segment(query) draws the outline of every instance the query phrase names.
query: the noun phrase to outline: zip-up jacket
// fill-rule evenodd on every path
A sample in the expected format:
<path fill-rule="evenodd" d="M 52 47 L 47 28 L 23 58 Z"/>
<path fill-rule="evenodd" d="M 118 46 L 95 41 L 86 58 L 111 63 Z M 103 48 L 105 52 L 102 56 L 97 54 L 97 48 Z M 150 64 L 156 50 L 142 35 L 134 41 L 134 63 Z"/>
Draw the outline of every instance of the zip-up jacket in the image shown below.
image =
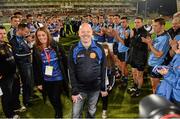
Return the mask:
<path fill-rule="evenodd" d="M 31 63 L 31 55 L 32 55 L 30 47 L 28 45 L 23 37 L 17 36 L 12 36 L 14 37 L 10 40 L 10 44 L 11 44 L 15 59 L 17 64 L 20 64 Z"/>
<path fill-rule="evenodd" d="M 16 65 L 15 60 L 13 56 L 12 49 L 11 51 L 11 46 L 6 42 L 3 41 L 2 43 L 0 40 L 0 75 L 4 76 L 2 77 L 12 76 L 16 71 Z"/>
<path fill-rule="evenodd" d="M 69 56 L 69 67 L 70 77 L 72 88 L 72 95 L 76 95 L 80 93 L 78 92 L 90 91 L 105 90 L 105 84 L 104 86 L 105 76 L 105 54 L 103 48 L 98 44 L 93 41 L 92 40 L 91 46 L 87 49 L 86 50 L 80 41 L 78 43 L 71 48 Z"/>
<path fill-rule="evenodd" d="M 67 64 L 67 59 L 64 51 L 61 45 L 57 43 L 58 42 L 52 40 L 52 41 L 50 45 L 50 46 L 56 53 L 58 60 L 58 64 L 62 74 L 63 78 L 63 88 L 62 86 L 63 91 L 67 96 L 68 94 L 68 81 Z M 45 83 L 43 71 L 43 61 L 41 56 L 41 52 L 37 47 L 33 47 L 33 67 L 35 82 L 36 85 L 42 85 L 44 89 L 45 88 L 44 85 Z M 43 91 L 44 92 L 46 89 L 43 90 Z"/>

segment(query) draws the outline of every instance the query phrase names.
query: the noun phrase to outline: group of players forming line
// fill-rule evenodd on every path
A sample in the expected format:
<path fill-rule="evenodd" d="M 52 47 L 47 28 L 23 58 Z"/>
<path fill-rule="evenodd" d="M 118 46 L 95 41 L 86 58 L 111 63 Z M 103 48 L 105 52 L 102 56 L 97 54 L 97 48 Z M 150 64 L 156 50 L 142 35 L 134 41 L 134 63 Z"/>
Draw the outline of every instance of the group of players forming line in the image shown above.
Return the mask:
<path fill-rule="evenodd" d="M 131 29 L 127 17 L 120 17 L 120 15 L 110 15 L 106 16 L 102 15 L 94 16 L 88 15 L 81 17 L 72 17 L 68 16 L 62 20 L 60 16 L 55 15 L 48 17 L 38 13 L 36 17 L 28 13 L 25 17 L 21 12 L 15 12 L 10 18 L 10 22 L 11 26 L 8 32 L 2 24 L 0 27 L 0 93 L 4 115 L 8 118 L 19 118 L 18 113 L 25 111 L 33 104 L 32 99 L 37 98 L 35 91 L 40 91 L 45 102 L 47 96 L 55 112 L 55 118 L 63 118 L 63 105 L 60 97 L 62 93 L 67 96 L 71 95 L 72 101 L 72 118 L 81 118 L 85 102 L 87 105 L 86 118 L 95 118 L 96 106 L 100 95 L 102 98 L 102 118 L 107 118 L 108 99 L 108 95 L 113 89 L 115 82 L 119 82 L 120 88 L 126 88 L 128 85 L 127 91 L 131 97 L 139 97 L 143 92 L 142 88 L 144 76 L 144 71 L 149 74 L 152 89 L 152 93 L 162 96 L 169 100 L 180 107 L 180 12 L 175 13 L 172 20 L 172 27 L 169 29 L 165 29 L 166 22 L 164 18 L 156 18 L 144 25 L 142 17 L 134 17 L 134 28 Z M 73 44 L 66 54 L 63 47 L 59 42 L 60 38 L 78 34 L 80 39 L 77 43 Z M 130 75 L 132 76 L 133 84 L 128 86 Z M 21 92 L 23 99 L 22 107 L 19 98 Z M 132 69 L 126 68 L 128 64 Z M 129 74 L 130 70 L 133 74 Z"/>

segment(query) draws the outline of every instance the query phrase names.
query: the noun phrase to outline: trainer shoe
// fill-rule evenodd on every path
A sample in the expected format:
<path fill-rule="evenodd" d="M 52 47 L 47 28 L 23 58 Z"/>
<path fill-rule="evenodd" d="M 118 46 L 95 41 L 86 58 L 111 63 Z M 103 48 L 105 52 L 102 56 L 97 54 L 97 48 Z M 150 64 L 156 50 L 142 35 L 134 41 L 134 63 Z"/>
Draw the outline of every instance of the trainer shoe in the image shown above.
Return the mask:
<path fill-rule="evenodd" d="M 130 95 L 132 96 L 130 97 L 139 97 L 141 95 L 141 91 L 142 90 L 138 89 Z"/>
<path fill-rule="evenodd" d="M 103 110 L 102 115 L 102 119 L 106 119 L 107 117 L 107 110 Z"/>
<path fill-rule="evenodd" d="M 12 119 L 20 119 L 20 116 L 16 114 L 17 115 L 14 115 Z"/>
<path fill-rule="evenodd" d="M 134 91 L 135 93 L 137 89 L 134 85 L 133 87 L 129 87 L 127 91 L 127 93 L 132 94 Z"/>
<path fill-rule="evenodd" d="M 14 112 L 24 112 L 28 109 L 24 106 L 22 106 L 18 109 L 14 110 Z"/>

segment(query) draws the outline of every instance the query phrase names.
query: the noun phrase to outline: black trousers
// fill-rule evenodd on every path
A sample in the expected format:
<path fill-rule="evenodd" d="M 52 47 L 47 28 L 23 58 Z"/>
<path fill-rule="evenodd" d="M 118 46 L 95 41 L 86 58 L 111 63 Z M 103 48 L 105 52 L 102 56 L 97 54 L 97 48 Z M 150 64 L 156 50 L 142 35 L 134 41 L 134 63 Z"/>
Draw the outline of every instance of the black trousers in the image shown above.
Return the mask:
<path fill-rule="evenodd" d="M 55 117 L 58 118 L 62 118 L 63 116 L 63 112 L 61 100 L 60 95 L 61 97 L 62 89 L 62 85 L 63 87 L 62 82 L 63 81 L 46 81 L 45 84 L 45 90 L 47 94 L 51 104 L 52 104 L 53 107 L 55 111 Z"/>
<path fill-rule="evenodd" d="M 104 96 L 106 97 L 102 97 L 102 108 L 103 110 L 107 110 L 108 104 L 108 96 Z"/>
<path fill-rule="evenodd" d="M 13 104 L 13 109 L 15 110 L 20 108 L 21 107 L 20 102 L 19 96 L 20 94 L 20 77 L 18 73 L 17 72 L 14 76 L 13 87 L 11 88 L 13 88 L 12 92 Z"/>
<path fill-rule="evenodd" d="M 2 104 L 3 111 L 6 117 L 8 118 L 12 118 L 14 116 L 13 107 L 12 92 L 12 88 L 14 77 L 12 74 L 11 76 L 5 77 L 4 78 L 0 80 L 0 86 L 2 90 L 3 93 L 1 102 Z"/>

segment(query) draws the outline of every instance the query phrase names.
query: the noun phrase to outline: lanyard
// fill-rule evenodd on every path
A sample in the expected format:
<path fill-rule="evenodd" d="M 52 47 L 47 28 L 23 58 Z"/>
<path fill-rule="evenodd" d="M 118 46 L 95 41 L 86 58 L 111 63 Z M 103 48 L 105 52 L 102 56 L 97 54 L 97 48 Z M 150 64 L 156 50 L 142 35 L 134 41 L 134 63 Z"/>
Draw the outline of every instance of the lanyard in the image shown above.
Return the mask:
<path fill-rule="evenodd" d="M 45 56 L 46 54 L 46 59 L 48 60 L 49 66 L 50 64 L 50 58 L 51 60 L 50 52 L 47 52 L 44 48 Z"/>

